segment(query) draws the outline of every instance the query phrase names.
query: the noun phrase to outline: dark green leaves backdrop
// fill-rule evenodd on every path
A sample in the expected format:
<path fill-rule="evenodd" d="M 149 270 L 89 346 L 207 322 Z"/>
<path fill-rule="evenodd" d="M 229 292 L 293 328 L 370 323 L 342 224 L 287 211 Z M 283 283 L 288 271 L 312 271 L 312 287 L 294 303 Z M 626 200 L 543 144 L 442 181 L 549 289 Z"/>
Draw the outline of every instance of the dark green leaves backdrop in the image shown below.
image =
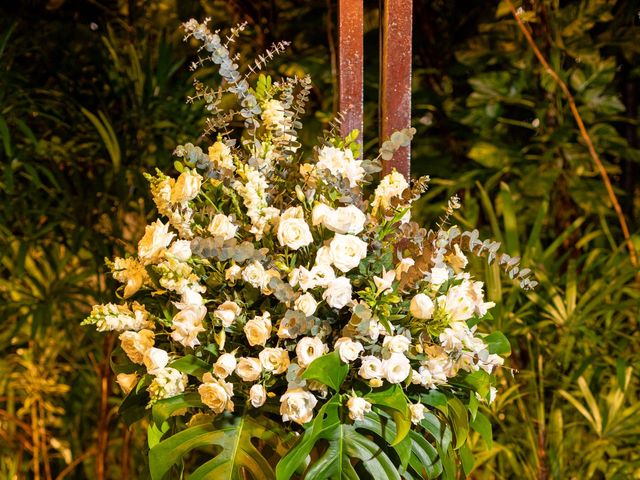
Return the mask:
<path fill-rule="evenodd" d="M 199 138 L 205 115 L 198 106 L 184 103 L 193 86 L 189 65 L 194 59 L 193 48 L 181 42 L 180 21 L 209 16 L 219 29 L 247 20 L 250 32 L 240 50 L 249 57 L 278 40 L 291 40 L 291 51 L 268 67 L 273 74 L 308 72 L 314 79 L 306 140 L 315 139 L 335 111 L 335 1 L 251 1 L 34 0 L 7 2 L 0 8 L 0 364 L 0 478 L 148 478 L 145 430 L 129 429 L 116 414 L 121 396 L 111 377 L 108 357 L 113 343 L 78 325 L 94 302 L 111 301 L 103 259 L 132 250 L 152 210 L 143 171 L 171 166 L 174 145 Z M 440 216 L 449 194 L 460 193 L 464 206 L 457 220 L 465 229 L 477 228 L 501 242 L 506 253 L 523 257 L 541 285 L 527 295 L 492 268 L 476 265 L 492 300 L 499 304 L 494 323 L 511 338 L 513 353 L 495 403 L 483 412 L 492 422 L 495 440 L 489 445 L 477 434 L 469 440 L 476 457 L 472 478 L 640 478 L 640 406 L 638 388 L 640 353 L 638 286 L 612 206 L 559 88 L 540 66 L 504 3 L 414 0 L 413 119 L 418 132 L 413 147 L 413 172 L 432 175 L 431 189 L 414 215 L 426 223 Z M 541 51 L 572 90 L 580 112 L 611 177 L 638 247 L 638 194 L 640 62 L 640 5 L 634 0 L 545 0 L 522 3 L 523 14 Z M 366 1 L 365 148 L 377 146 L 378 4 Z"/>

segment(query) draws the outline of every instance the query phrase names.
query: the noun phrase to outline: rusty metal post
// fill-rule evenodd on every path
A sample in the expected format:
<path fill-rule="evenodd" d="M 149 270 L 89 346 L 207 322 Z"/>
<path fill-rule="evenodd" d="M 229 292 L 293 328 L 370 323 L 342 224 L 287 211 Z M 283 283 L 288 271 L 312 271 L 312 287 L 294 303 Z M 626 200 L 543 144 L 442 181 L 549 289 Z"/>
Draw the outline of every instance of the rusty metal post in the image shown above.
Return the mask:
<path fill-rule="evenodd" d="M 343 114 L 342 134 L 346 135 L 355 128 L 360 131 L 359 141 L 362 142 L 363 118 L 363 0 L 338 0 L 338 71 L 339 93 L 339 111 Z"/>
<path fill-rule="evenodd" d="M 380 138 L 381 142 L 387 139 L 393 132 L 411 126 L 411 74 L 412 52 L 412 0 L 381 0 L 380 51 L 380 94 L 379 98 L 380 112 Z M 383 174 L 390 173 L 393 168 L 407 177 L 410 173 L 410 148 L 400 148 L 390 161 L 383 162 Z"/>

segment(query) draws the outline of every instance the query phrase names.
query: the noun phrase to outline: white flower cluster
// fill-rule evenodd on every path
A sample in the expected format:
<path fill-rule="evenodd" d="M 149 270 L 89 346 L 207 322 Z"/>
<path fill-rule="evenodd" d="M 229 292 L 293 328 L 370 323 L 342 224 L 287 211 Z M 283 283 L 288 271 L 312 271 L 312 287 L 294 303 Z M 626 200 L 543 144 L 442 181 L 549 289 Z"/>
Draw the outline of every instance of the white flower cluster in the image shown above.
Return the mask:
<path fill-rule="evenodd" d="M 329 138 L 300 169 L 295 165 L 290 143 L 281 140 L 294 126 L 289 100 L 276 97 L 283 85 L 275 84 L 270 88 L 255 89 L 262 125 L 239 144 L 220 134 L 205 155 L 199 147 L 179 147 L 183 159 L 177 180 L 160 173 L 149 180 L 158 212 L 168 218 L 148 225 L 134 257 L 116 259 L 110 266 L 115 279 L 122 284 L 123 298 L 136 297 L 136 303 L 96 305 L 87 321 L 101 331 L 118 330 L 121 348 L 136 373 L 117 376 L 124 391 L 147 390 L 151 403 L 188 391 L 197 392 L 209 413 L 233 412 L 248 405 L 256 409 L 269 402 L 279 405 L 282 421 L 304 424 L 310 421 L 331 388 L 339 390 L 352 421 L 361 421 L 376 406 L 366 392 L 400 388 L 409 400 L 410 421 L 420 423 L 428 407 L 418 402 L 421 395 L 435 388 L 455 394 L 465 374 L 486 375 L 487 386 L 495 368 L 504 362 L 477 326 L 494 304 L 484 300 L 483 285 L 464 272 L 467 265 L 463 242 L 442 230 L 427 233 L 408 218 L 414 193 L 405 178 L 395 170 L 381 179 L 373 195 L 364 194 L 375 161 L 359 160 L 349 139 Z M 342 386 L 331 385 L 313 364 L 331 358 L 350 373 Z M 194 359 L 209 366 L 204 374 L 196 377 L 180 358 Z M 244 118 L 254 114 L 247 106 Z"/>

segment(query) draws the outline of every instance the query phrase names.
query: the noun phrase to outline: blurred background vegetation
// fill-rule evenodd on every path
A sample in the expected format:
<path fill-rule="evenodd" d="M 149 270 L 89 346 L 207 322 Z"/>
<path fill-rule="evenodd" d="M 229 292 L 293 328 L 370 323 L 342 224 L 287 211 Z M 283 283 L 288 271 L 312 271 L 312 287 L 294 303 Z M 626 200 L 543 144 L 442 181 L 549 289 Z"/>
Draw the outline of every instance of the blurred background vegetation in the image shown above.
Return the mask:
<path fill-rule="evenodd" d="M 109 359 L 113 341 L 78 325 L 93 303 L 113 300 L 113 286 L 105 274 L 104 258 L 131 252 L 153 210 L 143 171 L 171 168 L 173 147 L 199 137 L 205 114 L 196 106 L 184 104 L 193 82 L 188 68 L 196 50 L 181 41 L 180 21 L 208 16 L 221 29 L 246 20 L 250 33 L 238 47 L 250 57 L 281 38 L 292 41 L 291 53 L 269 66 L 273 74 L 310 73 L 314 83 L 305 139 L 310 144 L 335 111 L 335 0 L 292 1 L 280 0 L 179 1 L 175 0 L 29 0 L 3 3 L 0 9 L 0 334 L 0 479 L 147 479 L 144 428 L 127 428 L 117 414 L 121 395 L 111 378 Z M 487 410 L 494 424 L 495 442 L 490 447 L 474 436 L 471 441 L 478 459 L 472 478 L 640 479 L 640 349 L 638 284 L 612 206 L 560 90 L 539 65 L 505 4 L 493 1 L 414 0 L 414 125 L 418 130 L 413 149 L 413 173 L 432 175 L 432 187 L 414 215 L 428 223 L 439 216 L 449 195 L 460 193 L 464 207 L 456 220 L 502 242 L 505 252 L 522 256 L 541 284 L 533 293 L 523 293 L 497 271 L 477 264 L 491 298 L 498 303 L 494 322 L 514 343 L 509 369 L 503 369 L 498 400 Z M 538 46 L 571 89 L 587 127 L 608 169 L 638 247 L 639 193 L 640 5 L 635 0 L 536 0 L 521 4 Z M 366 1 L 365 144 L 371 151 L 377 143 L 378 3 Z"/>

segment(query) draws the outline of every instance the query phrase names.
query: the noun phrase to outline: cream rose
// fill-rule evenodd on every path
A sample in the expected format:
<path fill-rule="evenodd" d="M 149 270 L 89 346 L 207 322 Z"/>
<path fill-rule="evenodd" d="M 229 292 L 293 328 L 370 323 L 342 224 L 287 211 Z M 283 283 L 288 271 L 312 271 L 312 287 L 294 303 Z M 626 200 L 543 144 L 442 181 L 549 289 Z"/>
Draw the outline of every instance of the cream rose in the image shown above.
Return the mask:
<path fill-rule="evenodd" d="M 152 347 L 145 352 L 143 359 L 144 365 L 146 366 L 148 373 L 153 374 L 162 370 L 167 366 L 169 359 L 168 353 L 164 350 L 158 348 Z"/>
<path fill-rule="evenodd" d="M 144 264 L 153 263 L 161 258 L 166 248 L 171 242 L 176 234 L 168 232 L 169 224 L 164 224 L 161 220 L 157 220 L 152 224 L 146 226 L 144 235 L 138 244 L 138 255 Z"/>
<path fill-rule="evenodd" d="M 341 360 L 345 363 L 349 363 L 356 360 L 359 356 L 364 350 L 363 346 L 359 341 L 354 341 L 347 337 L 341 337 L 335 342 L 334 348 L 339 354 Z"/>
<path fill-rule="evenodd" d="M 301 295 L 295 300 L 294 305 L 295 310 L 303 312 L 306 316 L 310 316 L 314 314 L 317 308 L 317 303 L 313 296 L 309 292 Z"/>
<path fill-rule="evenodd" d="M 301 388 L 294 388 L 286 391 L 280 399 L 281 403 L 280 412 L 284 421 L 292 421 L 301 425 L 310 421 L 313 417 L 313 408 L 317 405 L 317 400 L 313 394 Z"/>
<path fill-rule="evenodd" d="M 236 358 L 233 354 L 229 353 L 224 353 L 219 356 L 213 368 L 213 372 L 218 378 L 224 379 L 233 373 L 236 368 L 237 364 Z"/>
<path fill-rule="evenodd" d="M 238 265 L 232 265 L 232 266 L 225 270 L 225 280 L 229 281 L 234 282 L 242 278 L 242 268 Z"/>
<path fill-rule="evenodd" d="M 354 421 L 359 421 L 364 420 L 364 415 L 371 411 L 371 403 L 361 397 L 355 396 L 350 396 L 347 402 L 347 406 L 349 410 L 349 417 Z"/>
<path fill-rule="evenodd" d="M 251 387 L 249 396 L 251 405 L 255 408 L 258 408 L 264 404 L 267 398 L 266 391 L 263 385 L 259 384 L 256 384 Z"/>
<path fill-rule="evenodd" d="M 347 305 L 352 299 L 352 287 L 348 277 L 339 277 L 331 280 L 327 288 L 323 293 L 323 298 L 331 308 L 340 309 Z"/>
<path fill-rule="evenodd" d="M 198 334 L 205 331 L 202 321 L 207 313 L 207 308 L 203 305 L 192 304 L 194 305 L 188 305 L 175 315 L 172 321 L 172 329 L 171 338 L 176 341 L 187 347 L 193 348 L 200 343 L 197 337 Z"/>
<path fill-rule="evenodd" d="M 264 369 L 275 374 L 283 374 L 287 369 L 290 362 L 288 352 L 282 348 L 266 348 L 259 353 L 259 359 Z"/>
<path fill-rule="evenodd" d="M 411 368 L 409 360 L 403 353 L 392 353 L 389 358 L 382 361 L 384 376 L 389 383 L 397 384 L 403 382 L 408 377 L 411 372 Z"/>
<path fill-rule="evenodd" d="M 256 381 L 260 376 L 262 372 L 262 366 L 258 358 L 250 357 L 243 357 L 238 360 L 236 368 L 236 374 L 244 381 L 248 382 L 252 381 Z"/>
<path fill-rule="evenodd" d="M 392 336 L 385 336 L 383 343 L 383 347 L 387 349 L 390 353 L 402 353 L 406 352 L 409 348 L 411 344 L 411 340 L 403 335 L 396 335 Z"/>
<path fill-rule="evenodd" d="M 214 237 L 219 237 L 223 240 L 229 240 L 233 238 L 236 234 L 238 228 L 228 216 L 221 213 L 217 213 L 212 219 L 207 229 Z"/>
<path fill-rule="evenodd" d="M 198 387 L 198 391 L 201 397 L 202 402 L 218 414 L 224 412 L 224 411 L 233 412 L 234 408 L 234 405 L 231 399 L 233 395 L 233 385 L 222 380 L 214 378 L 211 373 L 205 373 L 203 377 L 203 384 Z"/>
<path fill-rule="evenodd" d="M 294 250 L 304 247 L 313 242 L 313 238 L 308 225 L 304 219 L 301 207 L 291 207 L 284 212 L 280 219 L 277 232 L 277 237 L 280 244 Z"/>
<path fill-rule="evenodd" d="M 434 304 L 430 297 L 423 293 L 419 293 L 412 298 L 409 309 L 412 316 L 419 319 L 426 320 L 432 318 L 434 310 Z"/>
<path fill-rule="evenodd" d="M 358 373 L 361 377 L 368 380 L 373 379 L 379 379 L 383 377 L 384 373 L 382 366 L 382 361 L 377 357 L 370 355 L 361 358 L 361 366 Z"/>
<path fill-rule="evenodd" d="M 130 374 L 121 373 L 116 376 L 116 381 L 122 390 L 124 394 L 129 394 L 136 385 L 138 381 L 138 377 L 136 373 Z"/>
<path fill-rule="evenodd" d="M 340 207 L 334 210 L 323 218 L 323 223 L 328 229 L 340 234 L 349 234 L 356 235 L 364 230 L 364 225 L 366 221 L 366 216 L 360 209 L 353 205 L 351 205 L 344 207 Z"/>
<path fill-rule="evenodd" d="M 233 301 L 224 301 L 214 312 L 214 317 L 220 320 L 224 327 L 230 327 L 241 312 L 241 308 Z"/>
<path fill-rule="evenodd" d="M 202 178 L 197 172 L 187 170 L 182 172 L 176 181 L 171 191 L 171 203 L 177 204 L 187 202 L 196 197 L 200 190 Z"/>
<path fill-rule="evenodd" d="M 325 354 L 328 349 L 319 337 L 303 337 L 298 343 L 295 350 L 299 366 L 306 369 L 314 360 Z"/>
<path fill-rule="evenodd" d="M 253 261 L 253 262 L 246 266 L 245 267 L 242 272 L 242 279 L 256 288 L 262 289 L 266 288 L 269 281 L 270 277 L 265 270 L 263 265 L 257 261 Z"/>
<path fill-rule="evenodd" d="M 356 236 L 352 235 L 348 235 L 336 234 L 334 238 L 329 245 L 329 254 L 332 264 L 341 271 L 346 273 L 359 265 L 360 261 L 366 257 L 367 253 L 367 243 Z"/>
<path fill-rule="evenodd" d="M 119 336 L 122 348 L 132 362 L 138 364 L 144 364 L 144 355 L 154 344 L 154 334 L 151 330 L 143 329 L 137 332 L 130 331 L 124 332 Z"/>
<path fill-rule="evenodd" d="M 257 316 L 246 323 L 243 330 L 247 338 L 247 340 L 250 346 L 254 346 L 259 345 L 264 346 L 269 338 L 271 334 L 272 325 L 270 319 L 270 314 L 266 311 L 261 317 Z"/>

